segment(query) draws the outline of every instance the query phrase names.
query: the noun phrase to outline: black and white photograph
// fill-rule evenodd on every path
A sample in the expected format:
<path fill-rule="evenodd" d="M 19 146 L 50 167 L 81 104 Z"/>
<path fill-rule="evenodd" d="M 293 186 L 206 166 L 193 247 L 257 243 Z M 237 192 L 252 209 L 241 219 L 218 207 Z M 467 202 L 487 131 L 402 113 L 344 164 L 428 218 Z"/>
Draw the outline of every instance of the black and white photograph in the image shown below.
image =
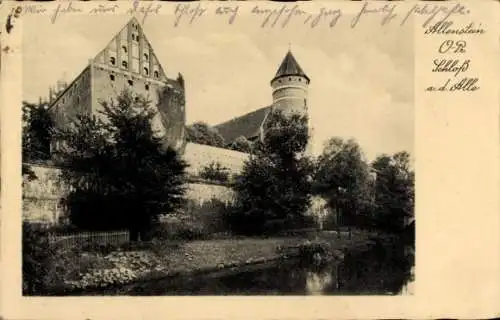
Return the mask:
<path fill-rule="evenodd" d="M 414 23 L 380 27 L 380 17 L 362 17 L 353 28 L 354 13 L 346 12 L 332 28 L 333 15 L 324 15 L 316 27 L 304 27 L 303 17 L 271 26 L 256 4 L 237 15 L 181 15 L 184 5 L 195 11 L 196 3 L 188 3 L 160 15 L 126 14 L 23 15 L 22 31 L 22 215 L 22 296 L 364 296 L 413 295 L 415 280 L 415 232 Z"/>

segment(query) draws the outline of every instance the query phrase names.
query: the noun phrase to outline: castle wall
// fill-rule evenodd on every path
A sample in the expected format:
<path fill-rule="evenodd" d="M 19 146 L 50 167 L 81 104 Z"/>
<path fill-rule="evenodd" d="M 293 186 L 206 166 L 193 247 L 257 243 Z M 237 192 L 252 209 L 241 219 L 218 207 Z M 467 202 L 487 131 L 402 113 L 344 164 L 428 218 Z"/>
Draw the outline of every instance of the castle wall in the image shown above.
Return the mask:
<path fill-rule="evenodd" d="M 66 191 L 60 180 L 61 170 L 55 167 L 40 165 L 30 165 L 38 179 L 31 181 L 23 180 L 23 220 L 32 222 L 57 223 L 60 218 L 64 216 L 64 212 L 63 208 L 60 204 L 60 200 Z M 193 182 L 187 183 L 186 198 L 193 201 L 198 204 L 202 204 L 213 199 L 228 203 L 234 200 L 234 192 L 230 187 L 204 182 Z"/>
<path fill-rule="evenodd" d="M 187 170 L 191 175 L 197 176 L 203 168 L 213 162 L 217 162 L 229 169 L 231 173 L 238 173 L 242 170 L 244 162 L 249 156 L 248 154 L 236 151 L 188 142 L 186 146 L 184 155 L 184 159 L 191 165 Z"/>
<path fill-rule="evenodd" d="M 64 128 L 78 115 L 90 113 L 92 101 L 91 100 L 91 89 L 90 70 L 87 66 L 82 72 L 64 91 L 53 103 L 51 111 L 53 113 L 55 124 L 58 128 Z"/>
<path fill-rule="evenodd" d="M 60 179 L 60 171 L 54 167 L 39 165 L 29 165 L 38 179 L 29 181 L 23 176 L 23 201 L 22 205 L 23 211 L 23 220 L 36 222 L 55 223 L 63 214 L 63 210 L 59 202 L 65 191 Z"/>
<path fill-rule="evenodd" d="M 192 200 L 198 204 L 202 204 L 213 199 L 216 199 L 225 203 L 230 203 L 234 201 L 235 194 L 233 190 L 227 186 L 205 183 L 198 182 L 188 183 L 186 195 L 187 199 Z"/>

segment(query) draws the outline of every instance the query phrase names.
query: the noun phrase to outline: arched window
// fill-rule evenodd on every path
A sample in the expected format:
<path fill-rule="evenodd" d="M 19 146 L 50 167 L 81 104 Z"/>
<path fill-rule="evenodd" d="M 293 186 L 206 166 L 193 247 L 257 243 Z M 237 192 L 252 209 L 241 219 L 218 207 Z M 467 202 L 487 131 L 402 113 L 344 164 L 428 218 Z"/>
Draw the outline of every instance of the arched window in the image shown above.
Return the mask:
<path fill-rule="evenodd" d="M 149 75 L 149 71 L 147 67 L 144 67 L 144 73 L 145 75 Z"/>
<path fill-rule="evenodd" d="M 145 90 L 149 90 L 149 86 L 147 83 L 145 86 Z"/>
<path fill-rule="evenodd" d="M 128 64 L 127 61 L 122 61 L 122 65 L 124 68 L 128 68 Z"/>
<path fill-rule="evenodd" d="M 110 57 L 110 63 L 111 65 L 115 65 L 116 64 L 116 60 L 115 57 Z"/>
<path fill-rule="evenodd" d="M 158 71 L 154 71 L 154 76 L 155 78 L 159 78 L 159 72 Z"/>
<path fill-rule="evenodd" d="M 125 53 L 127 53 L 127 47 L 126 46 L 122 46 L 122 51 Z"/>
<path fill-rule="evenodd" d="M 149 58 L 149 57 L 147 53 L 144 53 L 144 58 L 147 62 Z"/>
<path fill-rule="evenodd" d="M 110 76 L 111 81 L 114 81 L 115 79 L 115 77 L 112 73 Z"/>

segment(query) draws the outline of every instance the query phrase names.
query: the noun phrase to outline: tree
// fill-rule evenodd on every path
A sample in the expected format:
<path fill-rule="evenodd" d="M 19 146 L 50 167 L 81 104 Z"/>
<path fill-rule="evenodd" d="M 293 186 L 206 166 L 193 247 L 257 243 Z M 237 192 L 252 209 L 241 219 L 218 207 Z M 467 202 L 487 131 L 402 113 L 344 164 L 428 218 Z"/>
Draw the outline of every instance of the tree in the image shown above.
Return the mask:
<path fill-rule="evenodd" d="M 51 156 L 50 151 L 50 145 L 54 131 L 54 123 L 46 104 L 34 104 L 23 102 L 23 120 L 22 143 L 22 156 L 24 162 L 37 161 L 44 161 L 49 160 Z"/>
<path fill-rule="evenodd" d="M 414 174 L 410 164 L 410 155 L 403 151 L 395 154 L 391 156 L 387 155 L 379 155 L 371 165 L 376 170 L 375 195 L 375 210 L 377 223 L 379 227 L 387 231 L 397 233 L 402 232 L 406 225 L 408 220 L 411 220 L 414 216 Z"/>
<path fill-rule="evenodd" d="M 219 133 L 216 129 L 203 122 L 196 122 L 186 127 L 187 137 L 187 141 L 195 143 L 207 145 L 217 147 L 223 147 L 225 143 L 224 144 L 224 139 Z"/>
<path fill-rule="evenodd" d="M 250 153 L 252 150 L 252 142 L 251 142 L 243 136 L 241 136 L 234 140 L 230 145 L 229 148 L 233 150 L 246 153 Z"/>
<path fill-rule="evenodd" d="M 230 217 L 230 223 L 234 231 L 247 234 L 257 234 L 277 232 L 285 228 L 294 228 L 303 226 L 308 219 L 306 214 L 310 204 L 312 163 L 308 158 L 303 155 L 308 141 L 307 118 L 299 115 L 286 116 L 279 112 L 275 112 L 270 115 L 264 139 L 255 146 L 253 153 L 245 163 L 241 174 L 236 180 L 235 185 L 237 209 Z"/>
<path fill-rule="evenodd" d="M 326 144 L 323 153 L 319 156 L 315 176 L 314 188 L 315 192 L 322 195 L 327 199 L 331 207 L 341 221 L 337 221 L 338 224 L 353 226 L 367 226 L 371 224 L 372 183 L 369 166 L 365 161 L 363 153 L 358 143 L 352 139 L 345 141 L 341 138 L 333 137 Z"/>
<path fill-rule="evenodd" d="M 72 223 L 81 228 L 91 230 L 109 230 L 125 228 L 130 230 L 131 240 L 139 240 L 139 235 L 143 238 L 148 234 L 160 215 L 170 213 L 184 204 L 185 180 L 185 169 L 187 165 L 171 147 L 165 145 L 152 129 L 151 122 L 157 112 L 150 107 L 150 102 L 140 95 L 134 99 L 129 91 L 124 91 L 118 97 L 116 101 L 102 102 L 104 119 L 100 121 L 97 117 L 79 116 L 71 128 L 62 134 L 64 145 L 61 153 L 66 169 L 63 173 L 63 178 L 73 189 L 65 199 Z"/>

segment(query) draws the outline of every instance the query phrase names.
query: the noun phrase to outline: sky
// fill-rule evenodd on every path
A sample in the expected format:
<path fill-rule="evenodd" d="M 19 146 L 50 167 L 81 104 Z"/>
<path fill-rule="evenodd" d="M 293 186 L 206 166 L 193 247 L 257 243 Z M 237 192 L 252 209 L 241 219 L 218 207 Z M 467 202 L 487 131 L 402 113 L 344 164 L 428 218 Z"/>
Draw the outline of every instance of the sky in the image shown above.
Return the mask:
<path fill-rule="evenodd" d="M 414 70 L 413 29 L 410 23 L 402 27 L 380 26 L 367 18 L 353 30 L 347 23 L 340 23 L 333 29 L 323 26 L 313 29 L 292 23 L 286 28 L 260 28 L 260 20 L 256 16 L 240 15 L 231 26 L 221 17 L 209 16 L 203 22 L 173 27 L 172 15 L 148 16 L 143 23 L 143 29 L 167 75 L 174 78 L 181 72 L 186 82 L 186 101 L 187 123 L 203 121 L 213 125 L 270 104 L 272 100 L 270 83 L 289 47 L 302 68 L 311 79 L 308 102 L 310 123 L 313 128 L 313 151 L 317 154 L 322 151 L 325 141 L 332 137 L 355 138 L 370 161 L 382 153 L 393 153 L 404 150 L 413 154 L 414 142 Z M 59 80 L 72 81 L 88 63 L 130 19 L 131 15 L 116 15 L 98 16 L 80 15 L 62 16 L 54 23 L 45 15 L 23 17 L 23 100 L 35 102 L 48 95 L 48 88 Z"/>

